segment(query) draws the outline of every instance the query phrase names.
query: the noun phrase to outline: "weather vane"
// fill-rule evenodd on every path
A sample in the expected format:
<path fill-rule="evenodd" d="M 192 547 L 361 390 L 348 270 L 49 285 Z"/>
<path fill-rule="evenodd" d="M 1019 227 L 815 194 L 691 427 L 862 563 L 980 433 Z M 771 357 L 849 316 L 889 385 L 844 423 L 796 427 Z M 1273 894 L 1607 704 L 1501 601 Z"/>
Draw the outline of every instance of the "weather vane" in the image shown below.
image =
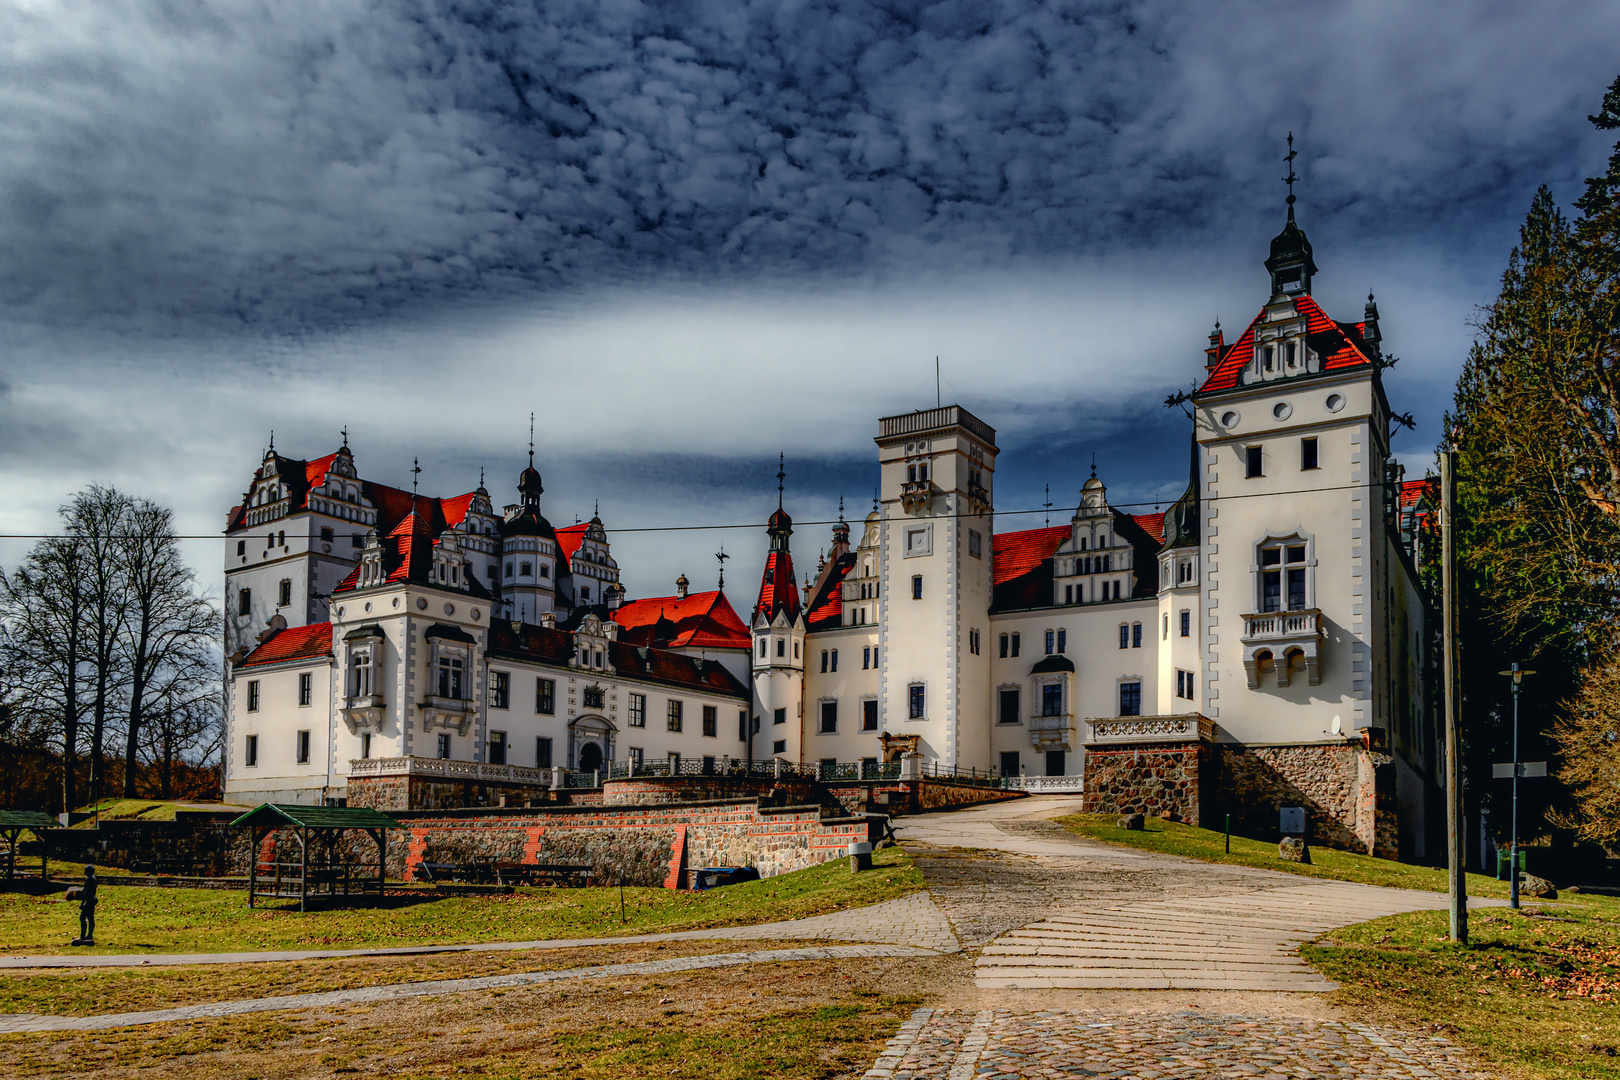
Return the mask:
<path fill-rule="evenodd" d="M 342 445 L 347 448 L 348 445 L 348 434 L 347 427 L 345 424 L 340 433 L 342 437 Z"/>
<path fill-rule="evenodd" d="M 725 553 L 722 544 L 715 556 L 719 564 L 719 573 L 718 588 L 723 592 L 724 584 L 724 562 L 731 557 Z"/>

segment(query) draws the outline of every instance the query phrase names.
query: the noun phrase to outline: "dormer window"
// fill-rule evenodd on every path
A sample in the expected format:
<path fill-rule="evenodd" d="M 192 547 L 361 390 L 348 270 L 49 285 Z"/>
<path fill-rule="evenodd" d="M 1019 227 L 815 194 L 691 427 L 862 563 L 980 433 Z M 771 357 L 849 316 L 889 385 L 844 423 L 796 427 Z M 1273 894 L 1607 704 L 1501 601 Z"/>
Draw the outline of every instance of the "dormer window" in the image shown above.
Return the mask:
<path fill-rule="evenodd" d="M 1296 364 L 1297 348 L 1297 344 L 1293 342 L 1288 342 L 1285 347 L 1286 367 L 1293 368 Z"/>
<path fill-rule="evenodd" d="M 1273 371 L 1274 367 L 1275 346 L 1270 345 L 1263 346 L 1263 370 L 1267 372 Z"/>

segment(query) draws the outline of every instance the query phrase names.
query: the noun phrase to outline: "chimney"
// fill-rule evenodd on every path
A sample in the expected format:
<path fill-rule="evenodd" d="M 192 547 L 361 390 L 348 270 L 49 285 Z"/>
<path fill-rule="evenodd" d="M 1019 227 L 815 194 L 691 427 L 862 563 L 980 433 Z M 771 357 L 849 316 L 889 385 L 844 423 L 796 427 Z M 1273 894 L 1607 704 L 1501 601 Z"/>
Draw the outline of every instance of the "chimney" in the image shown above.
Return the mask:
<path fill-rule="evenodd" d="M 684 573 L 676 579 L 676 594 L 678 599 L 687 599 L 689 590 L 689 582 Z"/>
<path fill-rule="evenodd" d="M 622 629 L 621 625 L 612 621 L 608 621 L 602 624 L 604 634 L 609 641 L 617 641 L 619 635 Z"/>
<path fill-rule="evenodd" d="M 540 614 L 539 618 L 540 624 L 543 628 L 556 629 L 556 616 L 555 612 L 545 612 Z"/>
<path fill-rule="evenodd" d="M 1214 330 L 1209 335 L 1209 344 L 1206 350 L 1206 370 L 1212 370 L 1219 364 L 1224 348 L 1224 334 L 1217 320 Z"/>

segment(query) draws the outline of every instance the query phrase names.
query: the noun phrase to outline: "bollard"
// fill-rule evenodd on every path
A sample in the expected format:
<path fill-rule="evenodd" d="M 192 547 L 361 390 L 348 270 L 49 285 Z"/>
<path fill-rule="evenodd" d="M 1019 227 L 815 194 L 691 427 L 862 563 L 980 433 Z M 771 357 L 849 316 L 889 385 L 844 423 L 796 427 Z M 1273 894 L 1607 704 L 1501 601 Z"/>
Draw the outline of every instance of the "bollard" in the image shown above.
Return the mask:
<path fill-rule="evenodd" d="M 849 858 L 851 872 L 856 872 L 872 869 L 872 845 L 868 841 L 851 842 L 847 850 Z"/>
<path fill-rule="evenodd" d="M 1225 851 L 1228 855 L 1230 851 L 1231 824 L 1230 823 L 1231 816 L 1228 812 L 1225 816 Z"/>

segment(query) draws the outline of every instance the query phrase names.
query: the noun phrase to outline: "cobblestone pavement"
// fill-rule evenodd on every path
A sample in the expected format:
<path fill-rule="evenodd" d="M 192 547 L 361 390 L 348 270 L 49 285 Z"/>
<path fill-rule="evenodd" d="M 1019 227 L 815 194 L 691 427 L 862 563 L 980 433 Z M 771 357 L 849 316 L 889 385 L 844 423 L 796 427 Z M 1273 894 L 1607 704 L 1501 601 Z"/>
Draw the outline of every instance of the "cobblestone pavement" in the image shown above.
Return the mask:
<path fill-rule="evenodd" d="M 377 1003 L 405 998 L 518 987 L 565 980 L 649 975 L 772 962 L 932 956 L 931 951 L 902 946 L 876 944 L 829 946 L 693 956 L 654 961 L 471 978 L 382 985 L 347 990 L 221 1002 L 159 1010 L 80 1017 L 27 1014 L 0 1015 L 0 1034 L 101 1029 L 282 1010 L 303 1010 L 361 1003 Z"/>
<path fill-rule="evenodd" d="M 1169 1080 L 1182 1077 L 1286 1080 L 1291 1078 L 1421 1080 L 1475 1080 L 1486 1077 L 1455 1046 L 1444 1039 L 1400 1033 L 1348 1021 L 1220 1015 L 1195 1011 L 1128 1014 L 1062 1010 L 942 1010 L 918 1009 L 866 1074 L 868 1080 L 1010 1080 L 1088 1077 Z"/>
<path fill-rule="evenodd" d="M 809 940 L 897 944 L 939 952 L 955 953 L 961 949 L 948 920 L 927 892 L 919 892 L 891 901 L 804 919 L 754 925 L 603 938 L 484 943 L 353 950 L 273 951 L 213 954 L 204 953 L 83 956 L 0 957 L 0 969 L 156 966 L 287 961 L 468 952 L 519 951 L 649 943 L 683 940 Z"/>

